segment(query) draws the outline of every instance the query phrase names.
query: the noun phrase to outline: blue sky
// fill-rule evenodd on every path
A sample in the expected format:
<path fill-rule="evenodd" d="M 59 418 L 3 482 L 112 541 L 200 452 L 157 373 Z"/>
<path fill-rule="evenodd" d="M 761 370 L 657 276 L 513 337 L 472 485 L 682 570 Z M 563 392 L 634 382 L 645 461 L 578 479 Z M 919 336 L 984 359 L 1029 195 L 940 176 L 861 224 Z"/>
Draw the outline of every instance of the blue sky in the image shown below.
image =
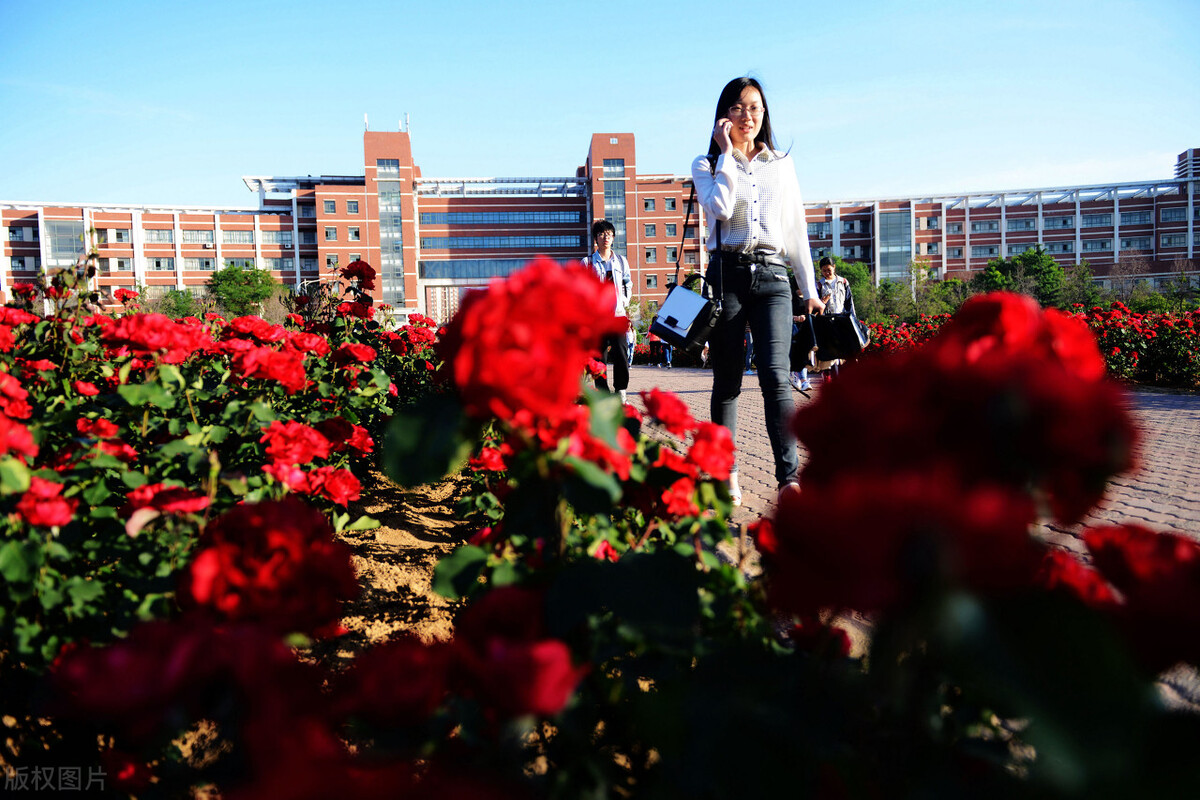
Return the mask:
<path fill-rule="evenodd" d="M 718 91 L 734 75 L 751 74 L 763 81 L 780 144 L 793 152 L 804 197 L 810 201 L 1169 178 L 1178 152 L 1200 145 L 1200 4 L 1194 0 L 992 2 L 927 0 L 904 2 L 721 4 L 706 2 L 357 2 L 97 2 L 0 0 L 1 200 L 57 201 L 245 206 L 257 201 L 240 180 L 243 175 L 362 174 L 363 114 L 373 130 L 393 130 L 409 114 L 415 158 L 426 176 L 570 176 L 584 160 L 591 132 L 634 132 L 640 172 L 685 173 L 691 158 L 706 148 Z"/>

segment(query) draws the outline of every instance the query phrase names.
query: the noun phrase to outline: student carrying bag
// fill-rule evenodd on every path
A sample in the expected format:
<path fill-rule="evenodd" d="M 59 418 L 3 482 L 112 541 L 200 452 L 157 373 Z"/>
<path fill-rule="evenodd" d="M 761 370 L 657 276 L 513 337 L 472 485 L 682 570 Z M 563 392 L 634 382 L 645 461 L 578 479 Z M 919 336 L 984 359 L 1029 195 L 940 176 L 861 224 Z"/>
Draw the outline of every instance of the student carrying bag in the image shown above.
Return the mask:
<path fill-rule="evenodd" d="M 679 283 L 680 263 L 677 259 L 673 284 L 651 323 L 649 331 L 687 354 L 695 356 L 701 351 L 720 317 L 722 308 L 720 298 L 713 296 L 712 284 L 704 275 L 700 276 L 700 292 L 686 288 Z M 717 222 L 717 249 L 712 255 L 708 270 L 720 269 L 720 223 Z M 685 208 L 684 223 L 684 238 L 681 242 L 679 252 L 683 251 L 689 215 L 695 196 L 695 187 Z"/>

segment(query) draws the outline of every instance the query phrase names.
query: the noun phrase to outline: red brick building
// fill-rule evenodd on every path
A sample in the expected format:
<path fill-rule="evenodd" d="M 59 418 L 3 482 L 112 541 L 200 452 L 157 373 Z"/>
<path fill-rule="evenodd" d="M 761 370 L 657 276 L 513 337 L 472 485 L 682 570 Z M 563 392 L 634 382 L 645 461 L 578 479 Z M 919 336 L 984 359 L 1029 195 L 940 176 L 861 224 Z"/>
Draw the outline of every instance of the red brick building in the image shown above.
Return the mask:
<path fill-rule="evenodd" d="M 212 271 L 231 263 L 267 269 L 286 285 L 296 286 L 328 276 L 332 269 L 361 257 L 380 271 L 376 297 L 404 313 L 419 312 L 444 320 L 453 314 L 464 291 L 510 273 L 537 254 L 561 260 L 580 259 L 590 251 L 590 221 L 604 216 L 617 228 L 616 246 L 629 257 L 637 297 L 655 302 L 665 296 L 679 265 L 683 274 L 706 267 L 698 203 L 689 212 L 690 176 L 638 173 L 633 133 L 593 134 L 585 162 L 571 177 L 425 178 L 413 160 L 408 132 L 365 132 L 361 176 L 244 177 L 259 202 L 243 209 L 0 202 L 0 232 L 4 247 L 0 271 L 0 292 L 7 298 L 11 285 L 72 263 L 86 250 L 95 248 L 100 260 L 99 289 L 145 285 L 152 298 L 174 288 L 202 292 Z M 1194 272 L 1200 149 L 1181 153 L 1173 180 L 900 198 L 864 198 L 806 204 L 813 256 L 831 253 L 870 265 L 876 280 L 907 280 L 909 262 L 921 258 L 940 277 L 968 277 L 994 258 L 1005 258 L 1039 244 L 1066 267 L 1086 259 L 1099 279 L 1132 272 L 1154 282 L 1182 269 Z"/>

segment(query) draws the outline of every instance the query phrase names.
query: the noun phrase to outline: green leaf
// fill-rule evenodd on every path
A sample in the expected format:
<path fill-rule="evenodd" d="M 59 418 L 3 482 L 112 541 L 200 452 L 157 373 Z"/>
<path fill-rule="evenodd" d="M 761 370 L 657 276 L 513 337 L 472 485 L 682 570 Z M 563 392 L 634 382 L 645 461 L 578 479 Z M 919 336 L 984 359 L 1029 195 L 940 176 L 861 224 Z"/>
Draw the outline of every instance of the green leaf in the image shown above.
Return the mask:
<path fill-rule="evenodd" d="M 250 410 L 254 417 L 261 422 L 270 423 L 274 421 L 278 418 L 274 409 L 268 404 L 261 402 L 255 402 L 250 405 Z"/>
<path fill-rule="evenodd" d="M 592 435 L 612 447 L 617 447 L 617 432 L 624 420 L 623 406 L 618 395 L 587 388 L 584 393 L 591 411 L 590 422 L 590 431 Z"/>
<path fill-rule="evenodd" d="M 27 466 L 12 456 L 6 456 L 0 459 L 0 493 L 7 494 L 22 493 L 28 490 L 30 486 L 30 475 Z"/>
<path fill-rule="evenodd" d="M 464 432 L 466 420 L 457 399 L 446 395 L 424 397 L 414 405 L 397 413 L 387 428 L 382 455 L 382 465 L 387 475 L 403 487 L 410 487 L 430 483 L 462 468 L 469 457 L 474 440 Z"/>
<path fill-rule="evenodd" d="M 98 581 L 88 580 L 80 576 L 73 576 L 66 584 L 66 590 L 71 602 L 71 610 L 77 613 L 83 610 L 86 605 L 104 595 L 104 585 Z"/>
<path fill-rule="evenodd" d="M 433 575 L 432 586 L 435 592 L 450 599 L 458 599 L 468 596 L 477 585 L 480 576 L 487 562 L 487 552 L 481 548 L 473 545 L 465 545 L 438 562 Z"/>
<path fill-rule="evenodd" d="M 102 504 L 112 494 L 103 483 L 96 483 L 86 488 L 82 493 L 82 497 L 89 505 L 94 507 Z"/>
<path fill-rule="evenodd" d="M 580 513 L 595 514 L 611 511 L 621 495 L 620 483 L 615 476 L 605 471 L 593 461 L 573 456 L 567 456 L 562 461 L 573 470 L 564 487 L 564 496 Z"/>
<path fill-rule="evenodd" d="M 123 483 L 131 489 L 135 489 L 147 484 L 150 480 L 144 473 L 132 470 L 128 470 L 121 473 L 120 477 Z"/>
<path fill-rule="evenodd" d="M 345 527 L 344 530 L 353 531 L 374 529 L 380 526 L 380 521 L 368 516 L 362 516 Z"/>
<path fill-rule="evenodd" d="M 124 385 L 117 387 L 118 394 L 131 405 L 137 407 L 143 407 L 147 405 L 152 405 L 165 409 L 173 408 L 176 400 L 175 396 L 166 391 L 162 385 L 156 382 L 154 383 Z"/>
<path fill-rule="evenodd" d="M 0 548 L 0 573 L 8 583 L 20 583 L 27 582 L 31 575 L 31 568 L 26 559 L 22 543 L 14 541 L 9 541 Z"/>

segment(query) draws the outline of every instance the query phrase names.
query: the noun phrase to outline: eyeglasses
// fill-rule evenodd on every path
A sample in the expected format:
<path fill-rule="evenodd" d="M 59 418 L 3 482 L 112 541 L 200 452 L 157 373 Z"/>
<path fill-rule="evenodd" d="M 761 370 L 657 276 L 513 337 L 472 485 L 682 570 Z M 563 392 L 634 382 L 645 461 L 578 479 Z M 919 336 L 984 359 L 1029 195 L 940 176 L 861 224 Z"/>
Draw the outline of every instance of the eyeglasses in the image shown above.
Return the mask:
<path fill-rule="evenodd" d="M 729 108 L 730 116 L 746 116 L 761 117 L 764 113 L 765 109 L 761 106 L 756 106 L 744 107 L 740 105 L 735 105 Z"/>

